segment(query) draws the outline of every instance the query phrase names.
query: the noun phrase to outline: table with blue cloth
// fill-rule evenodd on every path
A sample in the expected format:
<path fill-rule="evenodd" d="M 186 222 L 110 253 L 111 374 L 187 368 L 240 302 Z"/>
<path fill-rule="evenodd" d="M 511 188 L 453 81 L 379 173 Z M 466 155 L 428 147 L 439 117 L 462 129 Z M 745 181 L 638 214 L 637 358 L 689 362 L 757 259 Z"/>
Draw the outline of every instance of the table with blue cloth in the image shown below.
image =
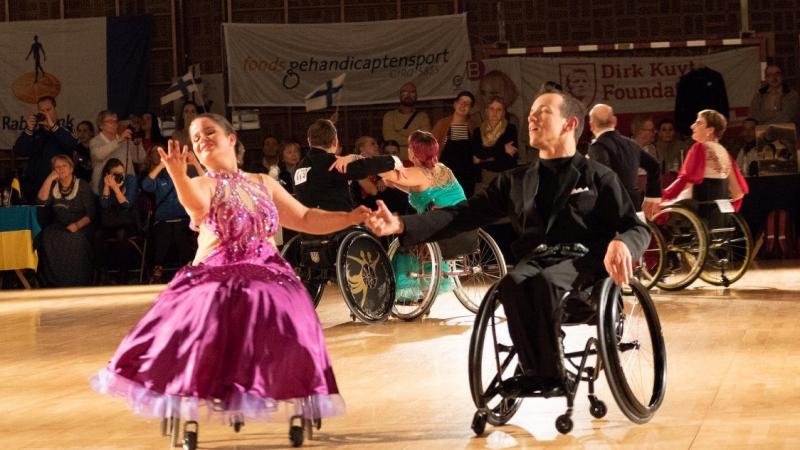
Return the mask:
<path fill-rule="evenodd" d="M 33 246 L 33 240 L 40 233 L 41 229 L 38 219 L 38 206 L 12 206 L 8 207 L 0 207 L 0 271 L 14 271 L 26 289 L 31 287 L 21 270 L 28 269 L 36 270 L 38 263 L 38 256 Z"/>
<path fill-rule="evenodd" d="M 754 237 L 758 235 L 764 228 L 767 217 L 771 211 L 778 209 L 786 209 L 793 223 L 797 224 L 800 219 L 800 174 L 774 176 L 750 177 L 746 179 L 750 189 L 750 193 L 744 199 L 740 213 L 749 226 Z"/>

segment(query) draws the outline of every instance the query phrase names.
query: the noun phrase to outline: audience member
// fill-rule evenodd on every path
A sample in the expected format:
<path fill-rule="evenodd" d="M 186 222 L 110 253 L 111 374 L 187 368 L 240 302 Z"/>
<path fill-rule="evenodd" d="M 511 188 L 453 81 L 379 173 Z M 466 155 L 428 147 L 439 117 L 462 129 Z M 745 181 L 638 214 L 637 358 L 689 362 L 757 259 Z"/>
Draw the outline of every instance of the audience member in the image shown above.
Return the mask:
<path fill-rule="evenodd" d="M 26 127 L 16 141 L 12 150 L 18 155 L 27 157 L 28 161 L 22 176 L 21 183 L 23 198 L 27 204 L 36 204 L 37 194 L 42 184 L 51 172 L 52 168 L 51 160 L 55 155 L 62 154 L 71 155 L 78 143 L 69 131 L 58 124 L 58 119 L 55 98 L 48 96 L 40 98 L 37 103 L 38 112 L 28 114 L 26 118 Z"/>
<path fill-rule="evenodd" d="M 52 172 L 48 175 L 38 191 L 38 200 L 52 211 L 54 221 L 42 231 L 39 249 L 39 274 L 45 285 L 56 287 L 89 285 L 92 280 L 90 225 L 95 217 L 95 200 L 88 182 L 74 176 L 74 162 L 68 155 L 57 155 L 52 158 Z"/>
<path fill-rule="evenodd" d="M 76 127 L 74 135 L 78 143 L 72 155 L 75 169 L 73 174 L 89 183 L 91 182 L 92 166 L 90 151 L 90 141 L 95 135 L 95 128 L 91 121 L 80 121 Z"/>
<path fill-rule="evenodd" d="M 181 147 L 187 146 L 191 149 L 192 147 L 188 132 L 189 125 L 198 113 L 198 109 L 197 104 L 193 101 L 187 101 L 182 105 L 181 113 L 178 117 L 175 130 L 170 139 L 180 141 Z"/>
<path fill-rule="evenodd" d="M 153 148 L 154 144 L 159 144 L 164 145 L 166 141 L 165 140 L 161 133 L 157 115 L 149 112 L 146 112 L 141 115 L 140 128 L 142 133 L 141 137 L 142 145 L 145 150 L 149 153 Z"/>
<path fill-rule="evenodd" d="M 453 172 L 468 198 L 473 194 L 477 176 L 477 168 L 473 159 L 476 154 L 472 146 L 471 133 L 472 128 L 469 122 L 471 109 L 474 103 L 474 97 L 469 91 L 462 91 L 457 95 L 453 105 L 453 114 L 439 120 L 433 128 L 432 133 L 441 146 L 439 161 L 446 165 Z"/>
<path fill-rule="evenodd" d="M 386 186 L 376 174 L 365 178 L 357 180 L 357 183 L 353 184 L 354 189 L 353 192 L 356 203 L 367 206 L 371 209 L 375 209 L 379 193 L 386 189 Z M 355 154 L 365 157 L 370 157 L 380 155 L 380 149 L 375 139 L 370 136 L 360 136 L 355 143 Z"/>
<path fill-rule="evenodd" d="M 281 144 L 280 153 L 281 159 L 279 163 L 279 180 L 283 186 L 288 192 L 293 193 L 294 191 L 294 174 L 301 160 L 301 148 L 299 143 L 295 141 L 285 141 Z"/>
<path fill-rule="evenodd" d="M 99 201 L 100 209 L 100 222 L 95 239 L 96 262 L 101 270 L 114 269 L 120 272 L 119 282 L 127 281 L 125 277 L 128 266 L 121 256 L 125 254 L 126 244 L 127 239 L 141 229 L 136 203 L 138 192 L 138 186 L 136 176 L 132 174 L 125 175 L 125 169 L 122 161 L 116 158 L 110 158 L 100 172 L 102 176 L 99 187 L 101 194 Z"/>
<path fill-rule="evenodd" d="M 158 163 L 142 181 L 142 190 L 155 194 L 151 232 L 153 255 L 153 268 L 149 280 L 150 284 L 162 283 L 164 274 L 164 268 L 168 261 L 168 255 L 176 255 L 174 262 L 177 266 L 182 266 L 192 260 L 197 247 L 195 234 L 189 226 L 189 216 L 179 201 L 173 181 L 166 171 L 165 166 L 156 150 L 160 148 L 166 152 L 162 144 L 155 144 L 152 152 L 158 159 Z M 193 152 L 188 152 L 188 175 L 192 177 L 205 172 Z"/>
<path fill-rule="evenodd" d="M 779 66 L 773 64 L 767 66 L 764 73 L 764 85 L 755 93 L 751 102 L 749 116 L 763 124 L 789 122 L 796 123 L 799 104 L 798 93 L 783 80 L 782 72 Z"/>
<path fill-rule="evenodd" d="M 506 109 L 503 100 L 499 97 L 492 97 L 488 101 L 483 115 L 484 119 L 480 126 L 473 131 L 472 140 L 472 145 L 481 162 L 479 166 L 481 170 L 480 183 L 476 188 L 476 192 L 480 192 L 501 172 L 517 166 L 518 157 L 517 139 L 518 135 L 516 126 L 508 122 L 506 115 Z"/>
<path fill-rule="evenodd" d="M 757 145 L 756 134 L 756 127 L 758 123 L 755 119 L 748 117 L 743 121 L 741 131 L 739 137 L 733 145 L 731 152 L 736 159 L 736 163 L 742 173 L 748 176 L 758 176 L 758 161 L 764 158 L 763 152 L 761 152 Z"/>
<path fill-rule="evenodd" d="M 431 122 L 429 117 L 425 112 L 419 111 L 415 107 L 417 99 L 417 88 L 413 83 L 409 82 L 402 86 L 399 93 L 400 106 L 396 109 L 388 112 L 383 116 L 383 141 L 392 140 L 400 143 L 399 148 L 400 152 L 399 156 L 401 160 L 408 160 L 408 155 L 407 141 L 409 135 L 416 130 L 430 131 L 431 127 Z"/>
<path fill-rule="evenodd" d="M 655 155 L 658 155 L 658 161 L 661 166 L 662 176 L 661 182 L 663 188 L 672 183 L 676 178 L 685 155 L 690 145 L 677 134 L 674 121 L 670 119 L 664 119 L 659 122 L 655 144 Z"/>
<path fill-rule="evenodd" d="M 122 162 L 124 172 L 130 175 L 135 174 L 136 170 L 134 163 L 146 163 L 146 153 L 140 142 L 134 142 L 132 129 L 126 128 L 120 133 L 118 128 L 119 122 L 117 114 L 111 111 L 105 110 L 98 114 L 97 124 L 100 132 L 90 141 L 90 150 L 93 168 L 92 173 L 92 189 L 94 193 L 99 195 L 101 177 L 105 175 L 102 172 L 108 161 L 115 159 Z"/>

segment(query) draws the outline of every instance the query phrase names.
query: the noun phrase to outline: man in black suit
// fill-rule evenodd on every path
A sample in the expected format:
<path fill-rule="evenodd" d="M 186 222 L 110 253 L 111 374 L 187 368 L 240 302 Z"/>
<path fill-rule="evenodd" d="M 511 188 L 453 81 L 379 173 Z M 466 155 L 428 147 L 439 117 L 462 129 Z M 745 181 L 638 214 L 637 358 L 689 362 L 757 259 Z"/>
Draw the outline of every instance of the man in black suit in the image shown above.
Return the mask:
<path fill-rule="evenodd" d="M 657 205 L 661 202 L 660 175 L 660 164 L 656 159 L 645 151 L 633 140 L 620 134 L 616 129 L 617 119 L 610 106 L 603 104 L 597 104 L 589 111 L 589 125 L 595 139 L 590 145 L 588 153 L 590 158 L 610 168 L 616 173 L 625 189 L 628 193 L 637 211 L 644 209 L 647 218 L 657 210 Z M 637 186 L 638 171 L 640 167 L 646 171 L 647 175 L 646 192 L 644 196 Z"/>
<path fill-rule="evenodd" d="M 551 393 L 568 388 L 559 341 L 563 294 L 568 290 L 586 287 L 607 274 L 620 285 L 628 282 L 632 274 L 632 258 L 639 257 L 649 241 L 648 228 L 636 217 L 635 208 L 616 175 L 608 168 L 576 152 L 576 141 L 582 130 L 583 105 L 571 95 L 551 87 L 541 90 L 531 108 L 528 119 L 530 146 L 539 149 L 539 161 L 501 173 L 484 191 L 457 205 L 417 215 L 394 217 L 382 203 L 366 223 L 378 235 L 399 234 L 403 245 L 440 240 L 508 217 L 519 238 L 511 246 L 519 262 L 499 283 L 498 288 L 508 321 L 510 335 L 518 352 L 523 374 L 504 382 L 503 390 L 516 393 L 535 392 Z"/>
<path fill-rule="evenodd" d="M 330 120 L 318 119 L 309 127 L 307 135 L 310 148 L 307 154 L 299 163 L 294 175 L 294 195 L 304 206 L 334 211 L 349 211 L 356 208 L 349 187 L 350 181 L 365 178 L 395 169 L 402 170 L 402 162 L 395 156 L 384 155 L 365 158 L 358 155 L 336 156 L 340 147 L 335 126 Z"/>

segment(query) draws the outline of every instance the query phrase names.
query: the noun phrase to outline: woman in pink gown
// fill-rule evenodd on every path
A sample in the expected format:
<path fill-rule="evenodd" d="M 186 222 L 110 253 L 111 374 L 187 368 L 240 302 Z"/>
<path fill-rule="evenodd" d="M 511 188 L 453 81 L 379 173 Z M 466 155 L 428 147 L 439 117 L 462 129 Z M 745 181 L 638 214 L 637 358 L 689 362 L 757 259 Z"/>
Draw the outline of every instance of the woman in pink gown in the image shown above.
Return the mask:
<path fill-rule="evenodd" d="M 189 179 L 186 174 L 187 146 L 181 150 L 178 142 L 170 141 L 168 155 L 159 150 L 181 201 L 199 232 L 198 252 L 193 263 L 182 269 L 153 303 L 152 307 L 125 337 L 110 362 L 90 380 L 97 391 L 124 397 L 137 414 L 162 418 L 177 417 L 196 421 L 204 412 L 239 418 L 271 420 L 299 414 L 311 419 L 342 414 L 344 410 L 326 348 L 321 326 L 306 290 L 287 262 L 280 257 L 272 238 L 281 221 L 282 226 L 313 234 L 327 234 L 362 222 L 370 211 L 363 206 L 350 212 L 330 212 L 303 207 L 272 178 L 238 171 L 234 149 L 237 139 L 230 122 L 217 114 L 203 114 L 192 121 L 189 133 L 197 156 L 208 171 L 205 176 Z"/>

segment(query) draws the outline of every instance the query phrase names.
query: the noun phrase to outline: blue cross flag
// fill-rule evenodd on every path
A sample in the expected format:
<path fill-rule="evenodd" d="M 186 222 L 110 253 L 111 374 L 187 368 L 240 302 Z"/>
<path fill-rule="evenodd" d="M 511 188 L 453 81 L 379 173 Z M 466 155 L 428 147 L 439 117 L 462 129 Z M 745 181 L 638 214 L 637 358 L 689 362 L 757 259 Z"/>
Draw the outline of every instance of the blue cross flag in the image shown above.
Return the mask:
<path fill-rule="evenodd" d="M 306 112 L 311 111 L 325 109 L 334 105 L 334 101 L 337 100 L 343 87 L 343 85 L 346 74 L 345 72 L 337 77 L 321 85 L 305 97 Z"/>
<path fill-rule="evenodd" d="M 180 99 L 189 99 L 191 94 L 197 94 L 202 97 L 202 79 L 194 75 L 194 67 L 191 67 L 188 73 L 183 76 L 170 86 L 166 92 L 161 96 L 161 104 L 164 105 Z"/>

